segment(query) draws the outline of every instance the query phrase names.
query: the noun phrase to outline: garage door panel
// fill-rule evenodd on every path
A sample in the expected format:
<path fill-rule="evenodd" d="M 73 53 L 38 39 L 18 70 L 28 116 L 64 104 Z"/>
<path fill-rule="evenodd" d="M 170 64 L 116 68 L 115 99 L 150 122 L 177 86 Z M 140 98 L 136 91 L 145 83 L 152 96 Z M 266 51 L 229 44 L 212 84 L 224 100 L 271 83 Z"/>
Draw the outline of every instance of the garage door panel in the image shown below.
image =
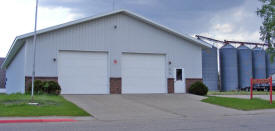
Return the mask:
<path fill-rule="evenodd" d="M 165 56 L 163 55 L 141 54 L 123 54 L 122 59 L 122 93 L 165 93 L 167 92 L 165 75 Z"/>
<path fill-rule="evenodd" d="M 108 83 L 107 76 L 107 53 L 89 52 L 81 52 L 65 51 L 61 51 L 59 55 L 58 72 L 59 82 L 61 86 L 62 90 L 62 94 L 107 94 L 109 91 L 107 81 Z"/>

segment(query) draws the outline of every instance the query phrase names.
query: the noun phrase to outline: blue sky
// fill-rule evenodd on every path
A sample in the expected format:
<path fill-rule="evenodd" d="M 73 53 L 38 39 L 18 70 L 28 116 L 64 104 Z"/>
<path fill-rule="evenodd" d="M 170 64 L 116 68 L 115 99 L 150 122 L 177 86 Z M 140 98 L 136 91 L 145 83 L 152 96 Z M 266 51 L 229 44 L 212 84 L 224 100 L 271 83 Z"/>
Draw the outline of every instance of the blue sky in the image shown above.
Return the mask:
<path fill-rule="evenodd" d="M 254 11 L 262 5 L 256 0 L 115 0 L 115 9 L 126 9 L 150 19 L 158 23 L 169 27 L 181 33 L 192 35 L 199 34 L 223 40 L 236 40 L 243 41 L 260 42 L 259 37 L 259 29 L 261 24 L 261 20 Z M 39 0 L 38 23 L 38 28 L 40 29 L 85 17 L 96 15 L 98 14 L 112 11 L 113 4 L 113 0 Z M 35 0 L 10 0 L 1 2 L 0 15 L 2 17 L 0 23 L 0 35 L 2 36 L 0 46 L 0 57 L 4 57 L 8 51 L 15 37 L 19 35 L 33 31 Z"/>

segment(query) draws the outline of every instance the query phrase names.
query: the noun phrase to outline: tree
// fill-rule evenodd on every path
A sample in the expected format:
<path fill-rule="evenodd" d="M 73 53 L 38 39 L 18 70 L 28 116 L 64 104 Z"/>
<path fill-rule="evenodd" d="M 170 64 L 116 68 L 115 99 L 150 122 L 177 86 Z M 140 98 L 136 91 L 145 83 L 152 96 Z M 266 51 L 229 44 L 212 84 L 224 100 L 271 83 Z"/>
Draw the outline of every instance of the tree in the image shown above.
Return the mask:
<path fill-rule="evenodd" d="M 259 8 L 257 10 L 257 15 L 263 18 L 263 22 L 260 28 L 260 33 L 261 37 L 260 39 L 266 43 L 268 43 L 268 46 L 267 51 L 270 55 L 270 58 L 271 62 L 274 62 L 275 53 L 274 49 L 275 45 L 274 40 L 275 42 L 275 0 L 258 0 L 264 4 Z"/>
<path fill-rule="evenodd" d="M 269 51 L 273 51 L 275 46 L 275 42 L 274 44 L 275 38 L 275 0 L 258 0 L 264 4 L 261 6 L 262 7 L 257 9 L 257 15 L 263 18 L 263 22 L 261 28 L 260 26 L 260 30 L 261 38 L 260 39 L 265 42 L 268 43 L 268 49 Z"/>

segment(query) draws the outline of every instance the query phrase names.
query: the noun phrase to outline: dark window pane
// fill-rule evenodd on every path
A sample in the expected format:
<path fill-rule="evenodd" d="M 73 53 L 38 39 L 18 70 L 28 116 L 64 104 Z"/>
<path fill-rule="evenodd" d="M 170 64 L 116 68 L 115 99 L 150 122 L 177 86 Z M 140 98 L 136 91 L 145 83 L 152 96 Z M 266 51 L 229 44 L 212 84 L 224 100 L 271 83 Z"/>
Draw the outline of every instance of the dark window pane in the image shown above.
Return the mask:
<path fill-rule="evenodd" d="M 176 80 L 182 80 L 182 69 L 176 69 Z"/>

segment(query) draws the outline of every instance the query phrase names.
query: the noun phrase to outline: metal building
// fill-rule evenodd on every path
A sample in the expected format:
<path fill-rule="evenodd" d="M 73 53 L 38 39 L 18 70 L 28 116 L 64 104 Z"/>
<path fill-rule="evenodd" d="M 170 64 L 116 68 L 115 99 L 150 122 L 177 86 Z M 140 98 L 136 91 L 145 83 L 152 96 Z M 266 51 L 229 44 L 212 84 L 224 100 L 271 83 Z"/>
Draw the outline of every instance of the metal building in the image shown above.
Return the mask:
<path fill-rule="evenodd" d="M 90 17 L 62 24 L 37 31 L 36 66 L 36 75 L 39 79 L 46 80 L 55 80 L 59 82 L 62 94 L 109 94 L 150 93 L 184 93 L 189 86 L 196 81 L 202 81 L 202 49 L 211 48 L 211 45 L 199 41 L 190 36 L 181 34 L 136 14 L 125 10 L 116 11 L 97 16 Z M 6 86 L 8 94 L 17 92 L 24 93 L 25 87 L 28 83 L 32 74 L 33 52 L 33 33 L 17 36 L 10 50 L 2 67 L 7 69 L 6 72 L 7 79 Z"/>
<path fill-rule="evenodd" d="M 270 56 L 267 52 L 266 54 L 266 63 L 267 77 L 269 77 L 273 75 L 271 74 L 275 74 L 275 59 L 274 57 L 272 62 Z"/>
<path fill-rule="evenodd" d="M 233 46 L 229 44 L 227 44 L 220 48 L 220 63 L 221 81 L 221 87 L 223 91 L 227 91 L 236 90 L 238 89 L 238 66 L 237 49 Z"/>
<path fill-rule="evenodd" d="M 255 47 L 254 49 L 253 47 L 252 60 L 253 58 L 252 62 L 253 60 L 253 77 L 256 79 L 262 79 L 266 78 L 267 74 L 266 76 L 266 52 L 264 51 L 265 50 L 259 47 Z"/>
<path fill-rule="evenodd" d="M 213 46 L 212 48 L 208 49 L 202 51 L 202 71 L 203 83 L 207 86 L 210 91 L 217 91 L 218 89 L 218 70 L 217 53 L 217 48 Z"/>
<path fill-rule="evenodd" d="M 239 77 L 239 88 L 245 89 L 243 88 L 248 87 L 250 86 L 250 78 L 254 77 L 253 76 L 252 61 L 252 50 L 246 46 L 244 45 L 242 45 L 238 47 L 238 67 L 239 75 L 238 73 Z"/>

